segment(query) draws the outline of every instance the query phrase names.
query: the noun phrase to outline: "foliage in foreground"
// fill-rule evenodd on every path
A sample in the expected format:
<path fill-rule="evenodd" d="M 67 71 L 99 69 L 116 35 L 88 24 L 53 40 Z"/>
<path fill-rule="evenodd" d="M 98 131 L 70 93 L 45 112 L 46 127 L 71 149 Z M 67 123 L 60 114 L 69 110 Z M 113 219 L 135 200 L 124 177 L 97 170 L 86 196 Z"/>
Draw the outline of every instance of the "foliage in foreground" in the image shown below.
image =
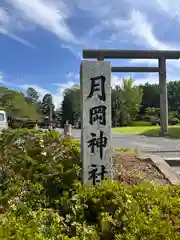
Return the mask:
<path fill-rule="evenodd" d="M 79 148 L 76 143 L 59 136 L 61 135 L 55 131 L 41 131 L 24 129 L 22 130 L 14 130 L 4 131 L 0 138 L 0 173 L 1 177 L 0 182 L 0 204 L 5 208 L 9 207 L 9 201 L 16 202 L 21 200 L 19 199 L 27 199 L 28 203 L 36 207 L 43 205 L 47 207 L 55 206 L 59 206 L 59 196 L 63 195 L 73 189 L 76 180 L 80 179 L 80 153 Z"/>
<path fill-rule="evenodd" d="M 64 205 L 66 208 L 66 215 L 63 216 L 59 210 L 43 208 L 36 209 L 30 208 L 26 201 L 22 202 L 17 205 L 11 205 L 11 210 L 3 214 L 0 220 L 0 239 L 33 239 L 37 240 L 52 239 L 88 239 L 86 240 L 102 239 L 106 240 L 113 239 L 134 240 L 145 239 L 149 240 L 160 239 L 180 239 L 180 234 L 177 229 L 180 223 L 179 214 L 180 201 L 179 196 L 179 189 L 172 187 L 168 188 L 156 187 L 149 185 L 130 187 L 124 186 L 119 183 L 112 183 L 106 182 L 100 186 L 84 187 L 80 187 L 72 197 L 64 199 Z"/>
<path fill-rule="evenodd" d="M 79 149 L 76 142 L 63 138 L 56 131 L 48 132 L 44 132 L 24 129 L 24 130 L 5 131 L 1 136 L 0 143 L 1 180 L 0 185 L 0 240 L 7 240 L 11 239 L 16 240 L 66 240 L 70 239 L 75 240 L 109 240 L 113 239 L 120 240 L 156 240 L 163 239 L 168 240 L 172 239 L 176 240 L 180 239 L 180 233 L 178 232 L 180 224 L 180 188 L 172 186 L 156 186 L 149 183 L 145 183 L 139 186 L 129 186 L 123 185 L 117 182 L 106 182 L 97 186 L 81 186 L 79 181 L 81 178 L 81 166 Z"/>

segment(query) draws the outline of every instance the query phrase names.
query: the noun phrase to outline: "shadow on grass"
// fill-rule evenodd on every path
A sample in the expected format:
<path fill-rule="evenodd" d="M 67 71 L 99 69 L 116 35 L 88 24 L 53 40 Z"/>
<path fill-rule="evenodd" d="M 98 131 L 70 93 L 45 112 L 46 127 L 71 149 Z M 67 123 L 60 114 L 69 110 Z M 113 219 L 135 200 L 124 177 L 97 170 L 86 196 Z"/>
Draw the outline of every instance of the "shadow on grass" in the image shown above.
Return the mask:
<path fill-rule="evenodd" d="M 170 126 L 168 129 L 168 135 L 166 136 L 167 138 L 180 139 L 180 126 Z M 152 137 L 163 137 L 161 136 L 160 135 L 160 128 L 155 128 L 157 129 L 148 129 L 141 133 L 140 135 L 142 135 Z"/>

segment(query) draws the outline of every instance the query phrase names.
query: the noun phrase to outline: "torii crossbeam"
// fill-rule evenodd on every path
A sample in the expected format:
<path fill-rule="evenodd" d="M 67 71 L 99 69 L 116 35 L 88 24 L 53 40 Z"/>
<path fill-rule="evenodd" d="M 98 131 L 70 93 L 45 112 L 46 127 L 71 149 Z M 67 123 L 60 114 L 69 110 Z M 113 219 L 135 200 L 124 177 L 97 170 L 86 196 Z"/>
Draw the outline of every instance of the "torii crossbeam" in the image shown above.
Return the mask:
<path fill-rule="evenodd" d="M 144 50 L 98 50 L 84 49 L 83 52 L 83 58 L 86 59 L 96 59 L 100 61 L 102 61 L 105 59 L 157 59 L 158 61 L 158 67 L 112 67 L 111 71 L 114 72 L 158 72 L 159 74 L 160 97 L 160 115 L 161 131 L 161 135 L 164 136 L 168 134 L 168 103 L 167 92 L 166 69 L 166 59 L 180 59 L 180 51 L 166 51 Z"/>

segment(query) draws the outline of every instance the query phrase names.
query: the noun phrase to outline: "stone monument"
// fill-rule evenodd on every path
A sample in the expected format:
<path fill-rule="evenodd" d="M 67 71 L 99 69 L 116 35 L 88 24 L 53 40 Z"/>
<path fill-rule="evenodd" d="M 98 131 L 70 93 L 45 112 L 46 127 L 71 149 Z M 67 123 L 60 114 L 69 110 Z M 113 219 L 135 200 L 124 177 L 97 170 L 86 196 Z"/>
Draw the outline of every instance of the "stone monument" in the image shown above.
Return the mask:
<path fill-rule="evenodd" d="M 104 61 L 91 61 L 83 60 L 81 64 L 81 131 L 81 151 L 83 163 L 83 176 L 84 184 L 91 184 L 95 185 L 105 179 L 111 179 L 112 175 L 111 140 L 111 63 Z"/>
<path fill-rule="evenodd" d="M 68 122 L 67 120 L 64 126 L 64 135 L 67 136 L 71 136 L 72 134 L 72 125 L 68 123 Z"/>

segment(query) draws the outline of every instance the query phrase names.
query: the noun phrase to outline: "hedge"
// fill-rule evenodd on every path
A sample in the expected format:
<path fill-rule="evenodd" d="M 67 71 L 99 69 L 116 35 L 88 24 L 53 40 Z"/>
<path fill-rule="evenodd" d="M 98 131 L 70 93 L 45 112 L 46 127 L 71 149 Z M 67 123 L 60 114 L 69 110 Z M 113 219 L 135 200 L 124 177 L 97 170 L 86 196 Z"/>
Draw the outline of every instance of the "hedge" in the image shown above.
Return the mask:
<path fill-rule="evenodd" d="M 145 121 L 132 121 L 130 124 L 130 126 L 150 126 L 153 124 L 151 122 Z"/>
<path fill-rule="evenodd" d="M 146 182 L 137 186 L 132 186 L 124 185 L 118 182 L 105 182 L 96 186 L 84 186 L 81 184 L 82 176 L 79 143 L 67 138 L 62 137 L 57 131 L 42 131 L 22 129 L 22 130 L 12 130 L 4 131 L 0 136 L 0 157 L 1 165 L 0 172 L 1 176 L 0 181 L 0 240 L 7 240 L 11 239 L 18 240 L 66 240 L 70 239 L 75 240 L 109 240 L 113 239 L 118 240 L 152 240 L 167 239 L 180 240 L 180 186 L 159 186 Z"/>

